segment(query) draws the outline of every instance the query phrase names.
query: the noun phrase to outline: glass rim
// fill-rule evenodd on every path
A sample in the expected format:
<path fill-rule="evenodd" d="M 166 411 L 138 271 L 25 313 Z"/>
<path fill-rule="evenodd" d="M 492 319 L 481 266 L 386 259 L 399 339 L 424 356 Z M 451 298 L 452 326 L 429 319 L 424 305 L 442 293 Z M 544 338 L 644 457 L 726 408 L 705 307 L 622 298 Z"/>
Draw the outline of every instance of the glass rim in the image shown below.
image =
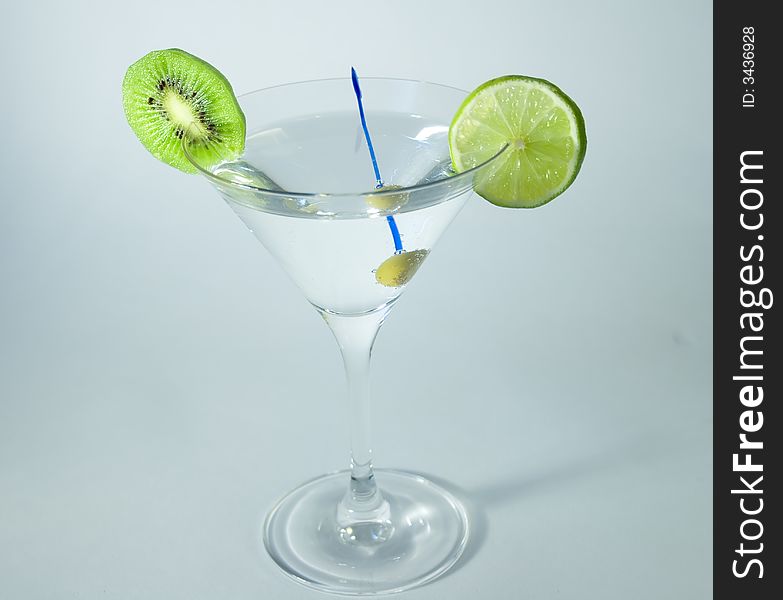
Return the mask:
<path fill-rule="evenodd" d="M 283 190 L 273 190 L 249 184 L 239 183 L 220 177 L 198 163 L 188 150 L 188 137 L 184 135 L 181 144 L 186 158 L 197 170 L 209 180 L 219 185 L 283 199 L 298 198 L 336 199 L 361 197 L 370 198 L 381 198 L 406 192 L 417 192 L 423 190 L 436 190 L 441 186 L 463 181 L 494 161 L 508 149 L 510 144 L 506 143 L 490 158 L 475 166 L 445 178 L 434 181 L 410 186 L 349 192 L 302 192 Z M 351 77 L 334 77 L 305 80 L 273 85 L 237 95 L 238 100 L 276 89 L 301 85 L 342 81 L 351 81 Z M 362 77 L 362 80 L 396 82 L 431 86 L 456 91 L 468 96 L 470 92 L 457 87 L 423 80 L 389 77 L 372 77 Z"/>

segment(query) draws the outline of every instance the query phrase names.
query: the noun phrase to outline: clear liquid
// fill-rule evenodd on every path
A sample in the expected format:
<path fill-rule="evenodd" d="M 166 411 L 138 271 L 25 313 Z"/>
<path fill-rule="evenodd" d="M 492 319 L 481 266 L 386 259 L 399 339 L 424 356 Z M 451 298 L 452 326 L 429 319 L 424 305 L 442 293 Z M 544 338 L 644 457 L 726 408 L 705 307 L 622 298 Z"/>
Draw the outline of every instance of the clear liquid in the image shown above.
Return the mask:
<path fill-rule="evenodd" d="M 363 314 L 382 308 L 395 300 L 407 286 L 406 262 L 401 260 L 401 277 L 379 280 L 376 273 L 382 263 L 397 253 L 390 225 L 384 214 L 366 215 L 362 218 L 341 218 L 340 207 L 332 201 L 328 212 L 319 206 L 317 200 L 291 199 L 270 212 L 238 200 L 236 194 L 223 192 L 229 204 L 260 241 L 277 259 L 310 301 L 320 309 L 339 314 Z M 375 188 L 375 176 L 357 114 L 352 110 L 283 121 L 249 135 L 242 161 L 220 164 L 212 170 L 221 177 L 269 189 L 291 190 L 302 193 L 341 193 L 365 190 L 369 193 Z M 410 186 L 445 178 L 451 174 L 448 147 L 448 125 L 422 117 L 395 113 L 375 113 L 369 124 L 384 184 Z M 425 256 L 465 203 L 468 193 L 421 209 L 398 212 L 393 216 L 404 252 L 419 258 Z M 361 196 L 345 199 L 345 205 L 359 203 L 364 206 Z"/>
<path fill-rule="evenodd" d="M 248 137 L 244 160 L 267 174 L 280 188 L 294 192 L 315 193 L 344 193 L 350 191 L 371 191 L 377 184 L 357 111 L 343 111 L 309 116 L 275 123 L 260 131 L 253 131 Z M 421 116 L 389 112 L 377 112 L 370 115 L 368 124 L 371 134 L 378 164 L 384 183 L 411 186 L 433 175 L 432 171 L 443 170 L 443 177 L 451 165 L 448 146 L 448 125 Z"/>

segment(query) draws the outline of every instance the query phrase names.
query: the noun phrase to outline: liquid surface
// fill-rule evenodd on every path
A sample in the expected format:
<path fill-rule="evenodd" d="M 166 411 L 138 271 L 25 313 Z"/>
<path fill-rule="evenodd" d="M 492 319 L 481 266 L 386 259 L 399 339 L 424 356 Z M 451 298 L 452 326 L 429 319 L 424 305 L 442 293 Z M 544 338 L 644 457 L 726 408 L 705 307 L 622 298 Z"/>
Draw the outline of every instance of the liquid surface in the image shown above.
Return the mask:
<path fill-rule="evenodd" d="M 306 193 L 339 193 L 372 191 L 376 184 L 370 157 L 356 111 L 346 111 L 313 115 L 275 123 L 263 129 L 250 132 L 243 160 L 262 172 L 283 190 Z M 368 123 L 384 183 L 405 186 L 442 179 L 450 174 L 451 163 L 448 145 L 448 125 L 423 116 L 386 112 L 375 112 L 368 116 Z"/>
<path fill-rule="evenodd" d="M 468 195 L 464 193 L 448 196 L 445 191 L 421 208 L 405 211 L 407 203 L 416 199 L 408 195 L 367 198 L 361 195 L 323 202 L 316 198 L 286 198 L 219 187 L 223 196 L 256 237 L 273 254 L 310 301 L 320 309 L 339 314 L 361 314 L 381 308 L 397 299 L 445 229 L 462 207 Z M 377 184 L 358 116 L 352 111 L 314 115 L 280 122 L 250 133 L 242 160 L 220 164 L 212 171 L 221 178 L 266 189 L 310 193 L 372 192 Z M 448 146 L 448 125 L 420 116 L 392 113 L 377 113 L 367 116 L 384 184 L 408 187 L 449 178 L 452 174 Z M 378 269 L 397 253 L 402 258 L 393 262 L 397 269 L 391 277 L 376 276 Z M 363 218 L 341 218 L 341 211 L 355 211 L 358 206 L 364 212 Z M 398 231 L 402 249 L 395 245 L 393 229 Z"/>

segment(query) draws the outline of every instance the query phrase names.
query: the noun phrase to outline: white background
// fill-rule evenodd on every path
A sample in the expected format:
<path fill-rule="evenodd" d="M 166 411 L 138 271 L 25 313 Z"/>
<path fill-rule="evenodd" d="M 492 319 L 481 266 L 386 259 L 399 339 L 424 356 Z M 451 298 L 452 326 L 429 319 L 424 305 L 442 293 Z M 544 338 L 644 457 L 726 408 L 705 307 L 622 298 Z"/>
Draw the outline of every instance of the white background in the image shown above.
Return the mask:
<path fill-rule="evenodd" d="M 418 470 L 444 481 L 471 505 L 475 535 L 459 567 L 443 579 L 404 595 L 412 599 L 706 599 L 711 594 L 711 168 L 712 8 L 707 1 L 529 1 L 197 2 L 4 2 L 0 31 L 2 138 L 0 176 L 0 599 L 308 599 L 320 596 L 284 578 L 259 546 L 259 524 L 275 499 L 301 481 L 346 465 L 347 441 L 340 411 L 342 369 L 332 336 L 290 281 L 205 181 L 174 171 L 150 157 L 126 127 L 119 90 L 126 67 L 151 49 L 179 46 L 219 66 L 239 94 L 277 83 L 358 73 L 430 80 L 470 89 L 492 77 L 512 73 L 542 76 L 562 86 L 584 110 L 590 142 L 581 175 L 567 194 L 537 211 L 503 211 L 474 197 L 449 230 L 387 322 L 376 346 L 374 420 L 377 465 Z"/>

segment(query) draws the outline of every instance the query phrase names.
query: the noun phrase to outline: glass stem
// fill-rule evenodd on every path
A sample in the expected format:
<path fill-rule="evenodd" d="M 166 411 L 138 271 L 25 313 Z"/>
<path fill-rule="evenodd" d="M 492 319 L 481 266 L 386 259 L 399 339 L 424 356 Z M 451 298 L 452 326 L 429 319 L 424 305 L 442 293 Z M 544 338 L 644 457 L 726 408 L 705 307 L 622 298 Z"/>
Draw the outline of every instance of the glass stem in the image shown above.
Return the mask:
<path fill-rule="evenodd" d="M 370 389 L 369 384 L 371 351 L 378 332 L 388 312 L 388 307 L 368 314 L 352 316 L 323 313 L 324 318 L 334 334 L 342 354 L 347 379 L 346 414 L 350 432 L 351 450 L 351 475 L 348 490 L 338 506 L 338 526 L 352 532 L 351 526 L 363 522 L 380 522 L 388 519 L 388 504 L 383 498 L 376 483 L 373 471 L 370 435 Z"/>

